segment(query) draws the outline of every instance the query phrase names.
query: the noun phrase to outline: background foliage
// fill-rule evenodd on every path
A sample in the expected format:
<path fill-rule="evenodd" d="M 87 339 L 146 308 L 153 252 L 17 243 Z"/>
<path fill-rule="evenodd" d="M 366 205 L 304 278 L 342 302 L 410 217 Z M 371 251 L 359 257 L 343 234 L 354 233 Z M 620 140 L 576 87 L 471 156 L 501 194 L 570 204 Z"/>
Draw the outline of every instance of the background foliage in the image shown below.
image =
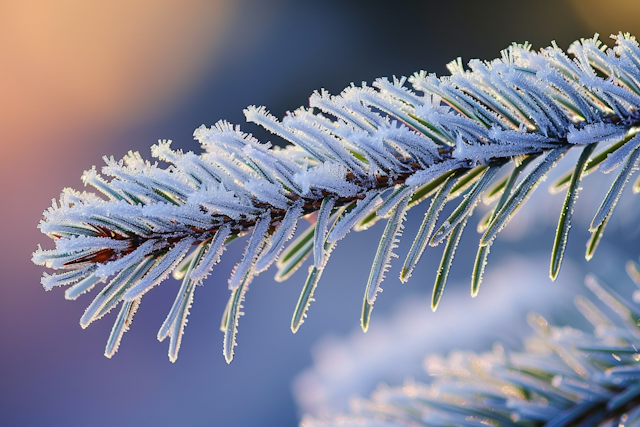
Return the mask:
<path fill-rule="evenodd" d="M 268 274 L 254 282 L 240 340 L 242 351 L 229 367 L 220 354 L 217 324 L 227 298 L 226 278 L 243 245 L 237 245 L 217 270 L 221 276 L 210 278 L 194 307 L 180 360 L 175 367 L 166 362 L 165 349 L 149 332 L 161 323 L 176 291 L 169 286 L 152 293 L 127 336 L 123 350 L 111 362 L 100 355 L 110 324 L 95 324 L 85 333 L 76 325 L 84 307 L 44 293 L 38 283 L 41 269 L 30 264 L 29 255 L 41 237 L 35 226 L 42 210 L 62 186 L 78 186 L 80 173 L 107 153 L 119 158 L 131 148 L 145 153 L 158 138 L 172 138 L 176 147 L 195 149 L 190 137 L 195 127 L 222 119 L 242 123 L 241 109 L 250 104 L 267 105 L 276 116 L 305 103 L 310 92 L 323 86 L 334 94 L 350 83 L 393 75 L 407 75 L 419 69 L 445 73 L 444 65 L 455 57 L 488 59 L 513 41 L 530 41 L 537 49 L 555 39 L 561 47 L 597 31 L 604 35 L 622 30 L 640 34 L 633 2 L 528 2 L 519 1 L 395 4 L 392 9 L 386 2 L 255 2 L 192 3 L 178 13 L 170 5 L 127 7 L 110 2 L 91 9 L 72 2 L 52 10 L 39 3 L 3 2 L 0 38 L 4 67 L 0 81 L 6 96 L 0 102 L 0 129 L 4 151 L 0 176 L 4 201 L 0 222 L 5 240 L 0 261 L 4 274 L 0 291 L 0 338 L 4 344 L 0 359 L 0 422 L 9 425 L 39 425 L 54 418 L 62 425 L 104 424 L 205 425 L 296 425 L 296 411 L 288 389 L 292 376 L 311 362 L 309 348 L 323 333 L 343 334 L 357 323 L 363 288 L 345 285 L 365 283 L 379 233 L 353 235 L 339 246 L 325 274 L 313 315 L 295 337 L 289 332 L 290 312 L 298 294 L 287 287 L 304 279 L 294 277 L 286 284 L 274 284 Z M 632 255 L 635 228 L 611 224 L 595 262 L 617 269 Z M 429 289 L 420 285 L 420 276 L 430 285 L 438 257 L 422 265 L 409 286 L 402 288 L 389 281 L 376 309 L 380 315 L 400 298 L 415 295 L 428 304 Z M 525 234 L 526 245 L 504 242 L 494 247 L 492 263 L 497 264 L 499 254 L 510 250 L 529 254 L 549 249 L 555 224 L 539 218 L 535 235 Z M 580 268 L 586 234 L 576 232 L 587 220 L 576 217 L 576 228 L 568 249 Z M 459 252 L 456 265 L 470 266 L 474 260 L 476 235 L 469 253 Z M 354 269 L 355 257 L 340 265 L 337 261 L 357 254 L 367 268 Z M 411 215 L 406 227 L 417 227 L 420 217 Z M 468 271 L 461 268 L 456 274 L 464 278 L 465 299 Z M 562 199 L 555 197 L 554 218 Z"/>

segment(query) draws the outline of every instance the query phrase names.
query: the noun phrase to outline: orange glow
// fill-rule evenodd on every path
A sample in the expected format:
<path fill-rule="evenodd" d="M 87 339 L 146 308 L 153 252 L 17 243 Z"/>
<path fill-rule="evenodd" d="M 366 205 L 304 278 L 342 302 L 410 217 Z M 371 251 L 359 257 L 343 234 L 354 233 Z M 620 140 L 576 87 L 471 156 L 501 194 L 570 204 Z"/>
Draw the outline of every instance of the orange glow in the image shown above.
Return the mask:
<path fill-rule="evenodd" d="M 570 0 L 570 3 L 576 14 L 587 26 L 593 33 L 597 32 L 601 35 L 601 39 L 609 46 L 614 45 L 608 38 L 610 34 L 618 34 L 618 32 L 629 32 L 637 37 L 640 37 L 640 3 L 636 0 Z"/>
<path fill-rule="evenodd" d="M 230 0 L 201 1 L 197 0 L 173 1 L 92 1 L 72 0 L 52 2 L 45 0 L 11 0 L 0 3 L 0 127 L 3 149 L 20 150 L 11 143 L 27 132 L 34 143 L 38 134 L 110 126 L 123 126 L 157 113 L 172 104 L 187 90 L 198 82 L 205 70 L 210 69 L 232 11 Z"/>

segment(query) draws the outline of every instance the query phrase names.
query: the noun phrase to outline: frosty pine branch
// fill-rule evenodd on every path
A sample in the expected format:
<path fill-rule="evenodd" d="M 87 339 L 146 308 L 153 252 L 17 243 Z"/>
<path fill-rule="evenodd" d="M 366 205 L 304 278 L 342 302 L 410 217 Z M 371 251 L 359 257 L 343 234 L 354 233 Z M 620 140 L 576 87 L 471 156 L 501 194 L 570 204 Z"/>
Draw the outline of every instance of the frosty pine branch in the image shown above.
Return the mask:
<path fill-rule="evenodd" d="M 491 353 L 454 352 L 447 359 L 433 355 L 427 356 L 423 365 L 431 381 L 426 383 L 409 379 L 402 387 L 379 386 L 369 399 L 355 398 L 350 401 L 351 414 L 330 416 L 324 420 L 305 416 L 300 427 L 360 426 L 368 427 L 463 426 L 467 427 L 494 426 L 562 427 L 579 426 L 640 426 L 640 352 L 639 308 L 590 274 L 584 282 L 597 298 L 575 297 L 575 305 L 593 327 L 593 334 L 569 327 L 551 326 L 541 315 L 529 314 L 528 321 L 536 334 L 525 339 L 525 352 L 510 351 L 497 343 Z M 640 288 L 639 265 L 631 261 L 627 265 L 627 271 Z"/>
<path fill-rule="evenodd" d="M 577 41 L 569 48 L 573 60 L 554 44 L 535 53 L 528 44 L 510 46 L 493 62 L 471 61 L 466 71 L 460 59 L 448 64 L 452 76 L 440 77 L 420 71 L 408 79 L 377 79 L 372 86 L 349 86 L 339 97 L 316 91 L 310 98 L 310 108 L 300 108 L 279 121 L 262 107 L 247 107 L 245 117 L 291 143 L 284 148 L 261 142 L 223 120 L 210 128 L 201 127 L 193 134 L 205 150 L 201 155 L 172 150 L 165 140 L 152 147 L 153 156 L 171 165 L 164 169 L 131 152 L 120 162 L 108 157 L 100 175 L 95 168 L 84 173 L 83 182 L 96 188 L 104 197 L 67 188 L 45 213 L 39 229 L 55 241 L 55 250 L 37 249 L 32 260 L 56 271 L 41 278 L 45 289 L 67 285 L 66 297 L 73 300 L 98 284 L 105 283 L 80 320 L 83 328 L 121 304 L 106 350 L 108 358 L 114 354 L 144 294 L 172 274 L 183 282 L 175 301 L 157 336 L 160 340 L 170 337 L 169 358 L 175 362 L 196 286 L 201 284 L 221 257 L 226 245 L 237 237 L 250 234 L 244 254 L 228 281 L 231 294 L 222 322 L 225 359 L 231 362 L 242 302 L 252 278 L 276 262 L 276 280 L 286 280 L 312 253 L 314 259 L 291 322 L 294 333 L 303 321 L 315 289 L 335 244 L 351 230 L 365 229 L 380 218 L 388 218 L 365 290 L 361 324 L 366 331 L 375 301 L 400 236 L 407 210 L 430 197 L 431 203 L 401 271 L 401 281 L 407 281 L 427 245 L 446 244 L 433 290 L 432 309 L 438 306 L 459 238 L 479 200 L 495 204 L 492 212 L 480 221 L 481 239 L 472 279 L 472 296 L 477 293 L 492 241 L 551 168 L 574 146 L 583 150 L 575 169 L 551 187 L 557 191 L 568 188 L 552 252 L 551 277 L 557 276 L 567 239 L 573 207 L 581 178 L 597 168 L 607 173 L 621 165 L 620 172 L 593 220 L 586 256 L 590 259 L 623 188 L 637 168 L 640 151 L 640 46 L 629 34 L 619 34 L 610 50 L 596 38 Z M 446 203 L 463 195 L 463 199 L 448 219 L 438 225 L 438 216 Z M 286 247 L 301 216 L 313 224 Z M 598 143 L 606 148 L 592 156 Z M 512 172 L 502 172 L 513 162 Z"/>

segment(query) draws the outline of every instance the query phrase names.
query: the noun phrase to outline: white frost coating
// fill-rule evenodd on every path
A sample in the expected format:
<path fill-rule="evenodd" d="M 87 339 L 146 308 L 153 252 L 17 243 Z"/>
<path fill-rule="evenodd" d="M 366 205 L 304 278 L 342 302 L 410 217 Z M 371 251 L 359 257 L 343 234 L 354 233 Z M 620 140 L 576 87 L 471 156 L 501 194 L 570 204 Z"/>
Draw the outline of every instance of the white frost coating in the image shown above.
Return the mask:
<path fill-rule="evenodd" d="M 576 144 L 588 144 L 596 142 L 605 141 L 623 137 L 627 131 L 626 127 L 614 124 L 606 123 L 596 123 L 592 124 L 588 124 L 579 129 L 575 127 L 571 128 L 567 136 L 568 143 Z"/>
<path fill-rule="evenodd" d="M 325 243 L 327 234 L 330 224 L 330 220 L 331 212 L 335 204 L 335 198 L 325 198 L 323 200 L 317 216 L 314 237 L 314 245 L 313 249 L 314 257 L 314 266 L 317 268 L 323 268 L 327 257 L 325 249 Z"/>
<path fill-rule="evenodd" d="M 208 276 L 213 268 L 219 261 L 221 256 L 225 249 L 224 244 L 230 233 L 230 229 L 228 225 L 225 225 L 220 228 L 213 237 L 212 241 L 207 248 L 205 253 L 196 267 L 191 273 L 192 280 L 197 281 L 202 281 Z"/>
<path fill-rule="evenodd" d="M 388 95 L 412 105 L 414 108 L 424 103 L 424 100 L 403 86 L 407 80 L 406 76 L 399 79 L 394 76 L 393 78 L 393 82 L 391 82 L 385 77 L 376 79 L 373 84 L 373 86 L 379 88 L 383 95 Z"/>
<path fill-rule="evenodd" d="M 354 196 L 361 189 L 356 185 L 351 183 L 346 180 L 347 169 L 343 165 L 329 161 L 320 165 L 310 168 L 295 175 L 295 181 L 302 190 L 303 194 L 310 194 L 312 188 L 325 190 L 334 193 L 340 194 L 346 197 Z"/>
<path fill-rule="evenodd" d="M 196 255 L 189 264 L 189 268 L 167 317 L 159 330 L 157 337 L 159 341 L 163 341 L 167 336 L 171 337 L 169 353 L 169 358 L 173 363 L 177 358 L 177 354 L 180 344 L 183 331 L 187 321 L 188 311 L 192 303 L 194 290 L 196 285 L 200 284 L 199 282 L 191 279 L 190 274 L 195 264 L 197 264 L 205 248 L 202 243 L 195 251 Z"/>
<path fill-rule="evenodd" d="M 127 291 L 124 296 L 124 300 L 129 301 L 136 299 L 167 278 L 168 276 L 178 264 L 190 248 L 194 243 L 195 239 L 191 238 L 186 238 L 176 243 L 167 253 L 161 261 L 138 282 Z"/>
<path fill-rule="evenodd" d="M 405 181 L 408 186 L 419 187 L 449 171 L 451 171 L 465 166 L 465 162 L 461 160 L 449 160 L 441 163 L 437 163 L 424 170 L 415 173 Z"/>
<path fill-rule="evenodd" d="M 543 149 L 553 147 L 554 139 L 536 133 L 528 132 L 521 130 L 504 130 L 497 126 L 493 126 L 489 131 L 488 135 L 491 140 L 498 143 L 530 148 L 539 147 Z"/>
<path fill-rule="evenodd" d="M 114 261 L 108 262 L 103 264 L 99 264 L 95 273 L 97 277 L 106 278 L 132 265 L 139 263 L 146 256 L 156 250 L 160 249 L 164 246 L 163 244 L 153 240 L 148 240 L 142 244 L 132 252 Z"/>
<path fill-rule="evenodd" d="M 203 125 L 194 131 L 194 138 L 200 142 L 207 151 L 215 151 L 221 145 L 237 153 L 245 147 L 252 147 L 258 150 L 266 150 L 271 147 L 271 143 L 261 143 L 249 134 L 241 132 L 240 127 L 233 125 L 222 119 L 209 129 Z"/>
<path fill-rule="evenodd" d="M 568 99 L 579 112 L 583 118 L 591 122 L 595 121 L 596 117 L 593 107 L 589 103 L 585 91 L 575 82 L 567 81 L 558 69 L 552 68 L 550 64 L 535 73 L 538 78 L 547 82 L 557 89 L 561 93 L 568 98 Z"/>
<path fill-rule="evenodd" d="M 302 213 L 303 199 L 298 199 L 286 213 L 279 226 L 267 243 L 267 245 L 258 258 L 254 266 L 254 272 L 259 273 L 269 268 L 272 263 L 276 260 L 281 252 L 284 248 L 284 244 L 292 237 L 295 231 L 298 220 Z"/>
<path fill-rule="evenodd" d="M 100 292 L 94 299 L 81 318 L 80 323 L 81 327 L 85 328 L 92 322 L 100 318 L 112 310 L 118 304 L 122 302 L 122 296 L 127 289 L 136 284 L 152 268 L 157 264 L 158 260 L 148 257 L 139 264 L 131 266 L 117 274 Z"/>
<path fill-rule="evenodd" d="M 82 174 L 81 179 L 85 185 L 91 185 L 113 200 L 121 200 L 123 197 L 119 192 L 110 187 L 106 181 L 100 177 L 96 170 L 94 165 L 91 169 L 86 171 Z"/>
<path fill-rule="evenodd" d="M 598 169 L 605 173 L 609 173 L 619 166 L 629 155 L 633 151 L 640 145 L 640 134 L 636 134 L 635 136 L 628 141 L 621 147 L 612 153 L 610 153 L 604 161 L 600 165 Z"/>
<path fill-rule="evenodd" d="M 84 293 L 90 291 L 94 286 L 97 283 L 105 279 L 101 278 L 94 274 L 94 275 L 89 276 L 77 283 L 68 288 L 65 292 L 65 298 L 68 300 L 75 300 L 79 296 Z"/>
<path fill-rule="evenodd" d="M 372 131 L 376 129 L 361 117 L 346 108 L 343 100 L 339 97 L 331 95 L 324 89 L 319 92 L 315 91 L 308 100 L 311 107 L 318 108 L 324 112 L 333 115 L 339 119 L 342 119 L 351 129 L 361 129 L 367 131 Z"/>
<path fill-rule="evenodd" d="M 365 195 L 364 199 L 358 200 L 355 207 L 350 211 L 344 214 L 333 227 L 327 238 L 327 243 L 333 243 L 338 241 L 344 237 L 354 226 L 368 214 L 379 206 L 382 202 L 378 191 L 370 191 Z"/>
<path fill-rule="evenodd" d="M 325 161 L 326 157 L 318 149 L 314 141 L 305 136 L 303 133 L 297 134 L 292 130 L 286 127 L 281 123 L 263 107 L 251 106 L 244 110 L 245 116 L 249 122 L 253 122 L 262 126 L 273 133 L 285 139 L 298 146 L 310 154 L 315 158 L 321 161 Z"/>
<path fill-rule="evenodd" d="M 79 258 L 89 256 L 95 253 L 95 251 L 86 249 L 82 251 L 72 252 L 61 252 L 57 250 L 44 250 L 39 247 L 32 255 L 32 263 L 54 269 L 63 269 L 67 267 L 67 264 Z"/>
<path fill-rule="evenodd" d="M 394 120 L 388 127 L 379 130 L 378 134 L 385 140 L 406 152 L 424 167 L 431 164 L 439 158 L 438 145 L 433 140 L 426 136 L 415 132 L 405 126 L 400 124 Z"/>
<path fill-rule="evenodd" d="M 64 252 L 79 252 L 85 250 L 89 250 L 112 249 L 119 252 L 127 249 L 130 247 L 130 243 L 125 240 L 116 240 L 106 237 L 77 236 L 73 238 L 58 241 L 56 245 L 56 250 Z"/>
<path fill-rule="evenodd" d="M 252 216 L 257 215 L 260 211 L 249 202 L 242 199 L 232 192 L 225 189 L 222 183 L 215 189 L 207 190 L 193 193 L 189 199 L 189 202 L 201 205 L 204 208 L 214 214 L 226 215 L 233 219 L 238 219 L 241 215 Z"/>
<path fill-rule="evenodd" d="M 255 225 L 248 243 L 245 249 L 242 260 L 235 266 L 229 279 L 229 289 L 234 290 L 244 281 L 247 274 L 251 275 L 251 271 L 260 252 L 263 248 L 266 241 L 267 233 L 271 219 L 270 212 L 266 212 L 263 216 L 259 218 Z"/>
<path fill-rule="evenodd" d="M 358 149 L 362 151 L 363 155 L 372 163 L 377 167 L 374 170 L 376 174 L 382 175 L 393 174 L 400 171 L 406 170 L 407 166 L 397 159 L 403 157 L 395 150 L 391 151 L 393 147 L 383 139 L 386 133 L 384 128 L 380 128 L 370 134 L 364 131 L 355 131 L 350 134 L 349 138 Z"/>
<path fill-rule="evenodd" d="M 380 241 L 367 284 L 365 296 L 369 304 L 373 304 L 376 298 L 378 292 L 382 290 L 380 286 L 390 266 L 391 257 L 398 257 L 393 253 L 393 249 L 397 248 L 400 236 L 402 235 L 403 225 L 406 215 L 410 194 L 404 194 L 404 196 L 393 211 L 388 221 Z"/>
<path fill-rule="evenodd" d="M 377 216 L 386 217 L 392 210 L 396 208 L 400 202 L 408 196 L 411 196 L 415 190 L 415 187 L 403 186 L 395 190 L 389 196 L 381 205 L 376 212 Z"/>
<path fill-rule="evenodd" d="M 260 201 L 265 203 L 269 203 L 275 207 L 281 209 L 288 209 L 289 205 L 289 200 L 284 196 L 282 186 L 267 182 L 263 179 L 252 179 L 244 183 L 244 187 L 249 191 Z"/>
<path fill-rule="evenodd" d="M 123 302 L 122 307 L 117 317 L 106 345 L 105 352 L 106 357 L 111 358 L 117 351 L 124 333 L 129 330 L 132 320 L 140 304 L 140 299 L 135 299 L 137 300 Z"/>
<path fill-rule="evenodd" d="M 295 111 L 293 115 L 287 115 L 283 120 L 284 124 L 301 132 L 315 139 L 328 152 L 332 159 L 342 163 L 346 167 L 354 172 L 357 176 L 366 176 L 365 166 L 348 152 L 343 142 L 324 128 L 317 122 L 318 116 L 313 114 L 310 110 L 300 108 Z"/>
<path fill-rule="evenodd" d="M 487 129 L 476 121 L 458 114 L 449 109 L 442 108 L 438 105 L 429 104 L 425 104 L 416 109 L 416 115 L 427 120 L 448 136 L 450 140 L 455 140 L 458 135 L 464 135 L 467 140 L 487 140 Z"/>
<path fill-rule="evenodd" d="M 211 215 L 205 211 L 196 203 L 192 199 L 183 205 L 177 206 L 169 204 L 159 204 L 145 205 L 142 210 L 147 223 L 152 224 L 154 230 L 164 229 L 162 228 L 170 229 L 174 227 L 169 219 L 178 220 L 185 226 L 192 226 L 201 229 L 209 229 L 214 224 Z"/>
<path fill-rule="evenodd" d="M 78 269 L 65 272 L 61 273 L 52 274 L 44 273 L 41 279 L 41 283 L 45 290 L 49 291 L 56 286 L 63 286 L 75 283 L 84 278 L 89 274 L 95 270 L 95 266 L 89 266 L 82 269 Z"/>
<path fill-rule="evenodd" d="M 233 153 L 229 154 L 221 148 L 217 153 L 203 153 L 202 156 L 205 161 L 213 165 L 212 167 L 217 170 L 217 174 L 220 178 L 221 184 L 228 190 L 233 192 L 241 199 L 245 199 L 250 196 L 248 192 L 243 187 L 242 183 L 252 178 L 258 176 L 256 172 L 252 170 L 249 166 L 241 162 Z"/>
<path fill-rule="evenodd" d="M 177 311 L 177 315 L 172 325 L 173 326 L 169 332 L 170 342 L 168 353 L 170 361 L 174 363 L 177 359 L 185 327 L 186 327 L 188 314 L 193 302 L 195 287 L 195 282 L 190 281 L 184 296 L 181 300 L 181 303 Z"/>

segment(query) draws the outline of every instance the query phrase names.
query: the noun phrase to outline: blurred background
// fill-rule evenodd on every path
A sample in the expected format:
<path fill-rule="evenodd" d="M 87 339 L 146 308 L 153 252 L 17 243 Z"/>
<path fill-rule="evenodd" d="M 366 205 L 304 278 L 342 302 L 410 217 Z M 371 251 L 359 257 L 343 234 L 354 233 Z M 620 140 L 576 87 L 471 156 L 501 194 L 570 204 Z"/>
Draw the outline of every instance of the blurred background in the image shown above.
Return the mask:
<path fill-rule="evenodd" d="M 224 361 L 219 323 L 228 295 L 226 280 L 244 245 L 233 245 L 204 287 L 198 289 L 178 361 L 171 365 L 166 355 L 167 343 L 158 343 L 155 336 L 180 285 L 171 279 L 147 295 L 119 351 L 111 361 L 102 355 L 115 313 L 84 331 L 77 324 L 91 297 L 66 302 L 62 288 L 46 293 L 38 282 L 43 271 L 29 260 L 38 243 L 51 245 L 36 227 L 42 212 L 63 187 L 81 188 L 80 174 L 93 165 L 101 166 L 103 155 L 123 156 L 130 149 L 149 157 L 149 147 L 159 139 L 172 139 L 175 147 L 199 152 L 192 130 L 225 118 L 264 140 L 272 139 L 243 120 L 243 107 L 264 104 L 276 117 L 305 104 L 313 90 L 324 88 L 335 94 L 350 84 L 385 76 L 408 75 L 420 69 L 446 74 L 445 64 L 457 57 L 491 59 L 512 42 L 530 41 L 537 50 L 554 40 L 565 49 L 576 38 L 627 31 L 640 36 L 640 3 L 634 0 L 589 0 L 405 1 L 349 0 L 320 2 L 287 0 L 79 1 L 1 0 L 0 5 L 0 236 L 0 424 L 4 426 L 212 426 L 295 426 L 301 416 L 290 388 L 295 375 L 309 367 L 327 345 L 313 345 L 324 336 L 344 337 L 358 325 L 363 292 L 382 226 L 347 238 L 337 248 L 315 296 L 307 321 L 295 336 L 289 330 L 290 318 L 305 277 L 300 272 L 284 283 L 275 283 L 268 271 L 253 282 L 241 320 L 235 359 L 229 367 Z M 421 326 L 406 338 L 421 343 L 407 367 L 415 365 L 423 352 L 465 348 L 481 350 L 506 333 L 511 318 L 522 320 L 529 309 L 547 310 L 559 320 L 572 320 L 567 311 L 550 309 L 564 305 L 555 292 L 565 282 L 577 282 L 588 269 L 616 278 L 625 260 L 638 257 L 637 197 L 625 196 L 593 261 L 587 266 L 583 259 L 588 220 L 599 202 L 585 191 L 579 202 L 591 207 L 576 218 L 560 283 L 551 284 L 545 274 L 562 196 L 549 197 L 541 187 L 538 202 L 529 204 L 495 244 L 481 296 L 471 301 L 466 290 L 478 238 L 470 226 L 458 252 L 449 288 L 437 313 L 431 314 L 427 304 L 441 249 L 430 250 L 408 285 L 399 286 L 397 266 L 391 271 L 377 302 L 369 334 L 384 338 L 376 344 L 385 348 L 385 331 Z M 518 275 L 539 278 L 539 292 L 530 292 L 501 317 L 492 314 L 511 301 L 482 295 L 519 295 L 495 290 L 520 285 Z M 427 317 L 388 324 L 385 319 L 409 300 L 423 307 Z M 417 208 L 409 217 L 401 254 L 405 254 L 422 215 Z M 367 395 L 374 385 L 364 382 L 355 387 L 336 386 L 347 397 L 352 391 Z M 379 379 L 399 382 L 406 373 L 395 369 Z M 606 181 L 591 178 L 589 186 L 601 186 L 596 196 L 603 197 Z M 303 409 L 312 411 L 313 403 L 298 397 Z M 304 380 L 297 380 L 297 395 L 304 395 Z M 514 325 L 508 342 L 519 345 Z M 470 332 L 463 329 L 468 323 L 478 323 Z"/>

